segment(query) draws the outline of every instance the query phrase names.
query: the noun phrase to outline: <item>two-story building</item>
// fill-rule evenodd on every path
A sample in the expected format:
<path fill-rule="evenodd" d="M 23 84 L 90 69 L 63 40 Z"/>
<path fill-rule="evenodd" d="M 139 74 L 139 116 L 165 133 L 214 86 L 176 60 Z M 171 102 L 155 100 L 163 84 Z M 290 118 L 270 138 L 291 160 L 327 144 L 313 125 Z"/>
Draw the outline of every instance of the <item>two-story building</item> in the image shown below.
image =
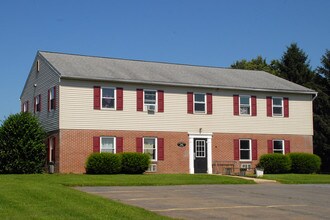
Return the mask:
<path fill-rule="evenodd" d="M 36 56 L 21 95 L 22 111 L 29 111 L 36 115 L 48 133 L 47 146 L 47 160 L 55 162 L 56 171 L 63 173 L 85 173 L 85 161 L 92 152 L 142 152 L 151 154 L 152 162 L 151 171 L 159 173 L 226 173 L 233 172 L 241 167 L 254 167 L 257 163 L 260 155 L 268 153 L 313 152 L 313 123 L 312 102 L 317 92 L 262 71 L 255 71 L 199 66 L 96 57 L 39 51 Z"/>

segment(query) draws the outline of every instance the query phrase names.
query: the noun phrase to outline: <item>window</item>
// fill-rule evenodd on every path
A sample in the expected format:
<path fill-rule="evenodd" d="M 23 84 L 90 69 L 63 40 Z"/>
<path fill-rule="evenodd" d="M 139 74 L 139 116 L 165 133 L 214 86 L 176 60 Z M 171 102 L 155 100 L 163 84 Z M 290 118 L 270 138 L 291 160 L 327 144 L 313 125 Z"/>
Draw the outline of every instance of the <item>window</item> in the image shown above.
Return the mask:
<path fill-rule="evenodd" d="M 250 110 L 251 108 L 250 103 L 251 105 L 250 100 L 250 96 L 240 96 L 240 115 L 250 115 L 251 110 Z"/>
<path fill-rule="evenodd" d="M 35 97 L 35 112 L 40 112 L 41 110 L 41 99 L 40 101 L 41 97 L 40 95 L 39 95 Z"/>
<path fill-rule="evenodd" d="M 240 145 L 240 160 L 243 161 L 251 161 L 251 140 L 247 139 L 240 139 L 239 143 Z"/>
<path fill-rule="evenodd" d="M 156 95 L 156 91 L 152 90 L 144 90 L 144 105 L 146 110 L 148 106 L 154 106 L 154 109 L 156 109 L 156 99 L 157 99 Z"/>
<path fill-rule="evenodd" d="M 50 100 L 49 106 L 50 104 L 49 109 L 51 110 L 55 110 L 56 102 L 55 104 L 56 100 L 55 87 L 52 87 L 49 91 L 49 102 Z"/>
<path fill-rule="evenodd" d="M 115 137 L 101 137 L 101 146 L 100 150 L 101 154 L 103 152 L 112 153 L 116 153 L 115 150 L 116 149 L 115 144 Z"/>
<path fill-rule="evenodd" d="M 149 154 L 151 158 L 152 161 L 156 161 L 157 159 L 157 140 L 156 138 L 152 138 L 146 137 L 145 139 L 144 137 L 143 144 L 143 153 Z"/>
<path fill-rule="evenodd" d="M 283 114 L 283 98 L 275 97 L 274 96 L 272 100 L 273 104 L 273 116 L 282 116 Z"/>
<path fill-rule="evenodd" d="M 282 140 L 273 140 L 273 152 L 276 153 L 284 154 L 284 141 Z"/>
<path fill-rule="evenodd" d="M 22 111 L 24 112 L 28 112 L 28 101 L 27 101 L 23 103 L 23 107 Z"/>
<path fill-rule="evenodd" d="M 205 94 L 201 93 L 194 93 L 194 109 L 195 113 L 205 113 Z"/>
<path fill-rule="evenodd" d="M 102 109 L 115 109 L 115 89 L 113 88 L 102 88 Z"/>

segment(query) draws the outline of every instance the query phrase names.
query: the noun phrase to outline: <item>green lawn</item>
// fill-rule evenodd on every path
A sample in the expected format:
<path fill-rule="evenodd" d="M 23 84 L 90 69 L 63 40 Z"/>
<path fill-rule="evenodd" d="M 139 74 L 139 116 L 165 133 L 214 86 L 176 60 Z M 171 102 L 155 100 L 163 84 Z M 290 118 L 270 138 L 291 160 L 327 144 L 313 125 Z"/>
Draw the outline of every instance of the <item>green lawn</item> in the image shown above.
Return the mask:
<path fill-rule="evenodd" d="M 265 179 L 270 179 L 275 180 L 282 183 L 289 184 L 330 184 L 330 175 L 320 174 L 267 174 L 262 177 Z"/>
<path fill-rule="evenodd" d="M 186 175 L 182 174 L 174 175 L 72 175 L 57 175 L 42 174 L 38 175 L 0 175 L 0 219 L 170 219 L 142 209 L 130 206 L 78 191 L 71 188 L 68 186 L 113 186 L 118 185 L 122 186 L 133 185 L 161 185 L 206 184 L 244 184 L 253 182 L 231 177 L 214 175 Z"/>

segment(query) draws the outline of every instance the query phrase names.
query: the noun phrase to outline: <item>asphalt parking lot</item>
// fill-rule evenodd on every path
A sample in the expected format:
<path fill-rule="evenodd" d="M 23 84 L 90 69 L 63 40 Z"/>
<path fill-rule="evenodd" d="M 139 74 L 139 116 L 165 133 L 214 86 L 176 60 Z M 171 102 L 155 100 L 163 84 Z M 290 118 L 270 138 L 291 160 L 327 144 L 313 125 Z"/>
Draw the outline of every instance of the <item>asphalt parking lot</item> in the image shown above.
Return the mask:
<path fill-rule="evenodd" d="M 330 185 L 295 185 L 273 184 L 255 184 L 253 185 L 202 185 L 168 186 L 146 186 L 124 187 L 76 187 L 76 189 L 89 193 L 102 196 L 107 198 L 131 205 L 141 207 L 159 214 L 182 219 L 283 219 L 330 219 Z"/>

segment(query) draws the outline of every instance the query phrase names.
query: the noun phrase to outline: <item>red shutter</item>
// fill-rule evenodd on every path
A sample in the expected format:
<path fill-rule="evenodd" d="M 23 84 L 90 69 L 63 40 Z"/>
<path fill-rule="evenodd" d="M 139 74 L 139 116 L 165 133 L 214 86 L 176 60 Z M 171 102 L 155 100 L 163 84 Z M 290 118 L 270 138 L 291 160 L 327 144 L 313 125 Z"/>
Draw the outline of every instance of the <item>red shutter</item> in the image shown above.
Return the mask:
<path fill-rule="evenodd" d="M 193 92 L 187 92 L 187 113 L 189 114 L 193 114 Z"/>
<path fill-rule="evenodd" d="M 239 139 L 234 139 L 234 160 L 239 160 Z"/>
<path fill-rule="evenodd" d="M 267 115 L 268 117 L 272 117 L 272 97 L 268 96 L 266 97 L 267 107 Z"/>
<path fill-rule="evenodd" d="M 36 111 L 36 97 L 34 97 L 34 114 Z"/>
<path fill-rule="evenodd" d="M 41 94 L 39 94 L 39 108 L 41 109 L 39 109 L 41 113 L 42 107 L 41 103 L 42 105 L 41 100 Z"/>
<path fill-rule="evenodd" d="M 49 162 L 50 158 L 50 138 L 48 138 L 47 141 L 47 162 Z"/>
<path fill-rule="evenodd" d="M 142 140 L 143 142 L 143 139 L 139 137 L 137 137 L 136 140 L 136 152 L 141 153 L 143 152 L 143 147 L 142 144 L 143 146 Z"/>
<path fill-rule="evenodd" d="M 117 110 L 123 110 L 123 88 L 116 88 L 117 104 L 116 103 Z"/>
<path fill-rule="evenodd" d="M 137 111 L 143 111 L 143 89 L 138 89 L 136 90 L 137 92 Z"/>
<path fill-rule="evenodd" d="M 164 160 L 164 138 L 157 138 L 158 155 L 158 160 Z"/>
<path fill-rule="evenodd" d="M 233 95 L 233 111 L 234 115 L 239 115 L 239 95 Z"/>
<path fill-rule="evenodd" d="M 123 137 L 116 137 L 116 153 L 122 153 L 123 151 Z"/>
<path fill-rule="evenodd" d="M 213 110 L 212 101 L 212 93 L 208 93 L 206 94 L 207 96 L 207 114 L 212 114 Z"/>
<path fill-rule="evenodd" d="M 100 152 L 100 137 L 96 136 L 94 136 L 93 139 L 93 152 Z"/>
<path fill-rule="evenodd" d="M 50 90 L 48 90 L 48 112 L 50 112 Z"/>
<path fill-rule="evenodd" d="M 258 153 L 257 140 L 253 139 L 252 142 L 252 160 L 258 160 Z"/>
<path fill-rule="evenodd" d="M 56 90 L 56 86 L 54 86 L 54 110 L 56 110 L 57 96 Z"/>
<path fill-rule="evenodd" d="M 95 110 L 99 110 L 101 109 L 100 106 L 100 90 L 101 90 L 100 86 L 94 86 L 94 108 Z"/>
<path fill-rule="evenodd" d="M 158 90 L 158 112 L 164 112 L 164 91 L 162 90 Z"/>
<path fill-rule="evenodd" d="M 284 107 L 284 117 L 289 117 L 289 100 L 286 96 L 284 99 L 283 97 Z"/>
<path fill-rule="evenodd" d="M 53 139 L 53 145 L 52 158 L 53 162 L 55 162 L 55 156 L 56 142 L 56 137 L 51 138 Z"/>
<path fill-rule="evenodd" d="M 273 152 L 273 141 L 272 140 L 268 140 L 267 142 L 268 154 L 274 153 Z"/>
<path fill-rule="evenodd" d="M 256 96 L 251 96 L 252 111 L 252 116 L 257 116 L 257 101 Z"/>
<path fill-rule="evenodd" d="M 290 145 L 290 140 L 286 140 L 284 141 L 285 143 L 285 154 L 287 154 L 291 152 Z"/>

